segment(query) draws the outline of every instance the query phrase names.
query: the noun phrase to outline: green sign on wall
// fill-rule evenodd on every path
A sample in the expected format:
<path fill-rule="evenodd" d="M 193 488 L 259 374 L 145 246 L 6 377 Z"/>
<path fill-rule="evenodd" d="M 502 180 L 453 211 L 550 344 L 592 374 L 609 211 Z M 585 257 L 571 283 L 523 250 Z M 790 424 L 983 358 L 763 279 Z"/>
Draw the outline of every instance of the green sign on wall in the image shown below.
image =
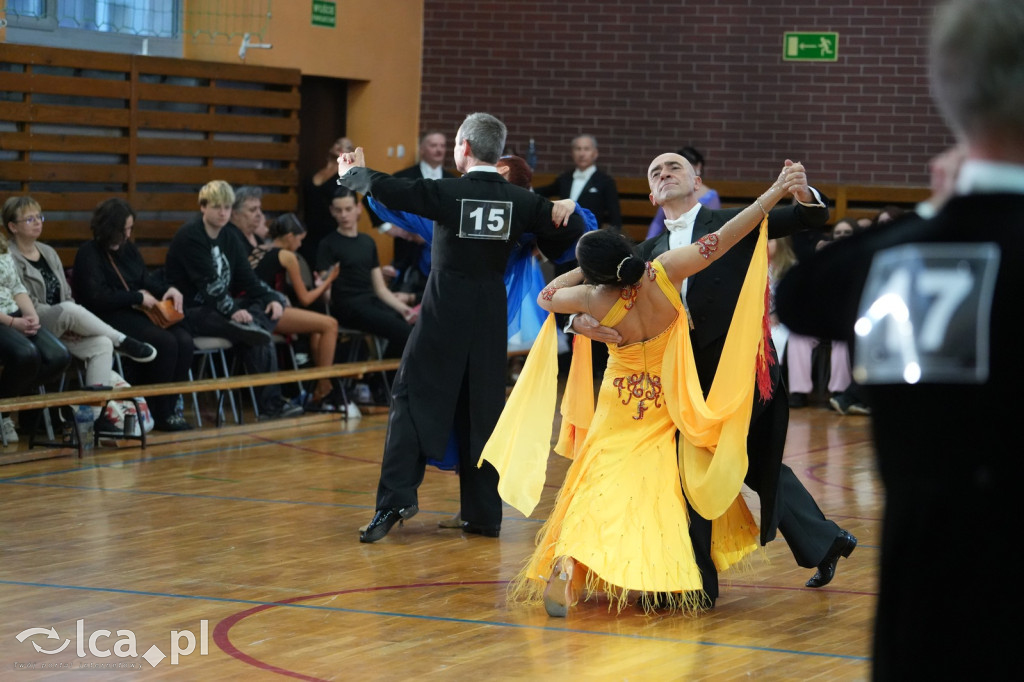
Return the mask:
<path fill-rule="evenodd" d="M 788 32 L 784 34 L 783 55 L 783 60 L 820 61 L 836 61 L 838 57 L 838 42 L 839 34 L 832 32 Z"/>
<path fill-rule="evenodd" d="M 312 25 L 333 28 L 336 26 L 336 2 L 328 0 L 313 0 L 312 5 Z"/>

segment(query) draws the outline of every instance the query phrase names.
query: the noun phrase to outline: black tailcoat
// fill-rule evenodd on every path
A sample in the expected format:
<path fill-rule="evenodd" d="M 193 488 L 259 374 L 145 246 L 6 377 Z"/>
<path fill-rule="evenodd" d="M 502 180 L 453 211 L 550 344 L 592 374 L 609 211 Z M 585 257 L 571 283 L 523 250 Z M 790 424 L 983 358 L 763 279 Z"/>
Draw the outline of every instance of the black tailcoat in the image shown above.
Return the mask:
<path fill-rule="evenodd" d="M 488 463 L 479 471 L 475 464 L 504 407 L 507 348 L 507 310 L 503 277 L 510 251 L 523 232 L 535 233 L 539 249 L 550 258 L 563 254 L 583 232 L 583 219 L 574 214 L 566 227 L 556 228 L 551 224 L 551 202 L 527 190 L 512 185 L 495 172 L 475 171 L 457 179 L 427 180 L 402 179 L 367 169 L 352 169 L 341 182 L 358 191 L 366 191 L 391 209 L 410 212 L 436 221 L 432 245 L 432 268 L 427 280 L 420 317 L 413 330 L 396 379 L 377 503 L 378 508 L 402 507 L 416 502 L 416 489 L 422 479 L 426 457 L 441 459 L 454 424 L 459 441 L 463 520 L 492 528 L 501 525 L 501 503 L 496 491 L 497 474 Z M 507 238 L 475 238 L 468 235 L 490 232 L 501 223 L 508 225 Z"/>
<path fill-rule="evenodd" d="M 989 325 L 989 374 L 985 383 L 878 384 L 861 386 L 871 407 L 878 466 L 885 488 L 880 579 L 874 646 L 873 679 L 1010 679 L 1019 673 L 1015 651 L 1020 636 L 1012 624 L 1024 606 L 1012 556 L 1019 531 L 1019 493 L 1022 471 L 1018 426 L 1020 403 L 1016 400 L 1024 373 L 1024 354 L 1019 333 L 1024 289 L 1024 194 L 977 194 L 953 198 L 931 221 L 915 217 L 870 229 L 828 247 L 791 270 L 777 289 L 777 312 L 794 332 L 841 339 L 851 338 L 860 296 L 872 258 L 878 251 L 895 245 L 922 242 L 995 243 L 1000 253 Z"/>

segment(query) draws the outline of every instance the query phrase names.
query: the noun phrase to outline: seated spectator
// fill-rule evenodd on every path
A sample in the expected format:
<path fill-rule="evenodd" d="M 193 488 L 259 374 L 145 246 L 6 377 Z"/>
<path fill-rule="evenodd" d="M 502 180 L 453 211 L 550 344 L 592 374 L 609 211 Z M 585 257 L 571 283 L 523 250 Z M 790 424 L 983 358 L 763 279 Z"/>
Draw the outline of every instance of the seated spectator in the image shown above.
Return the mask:
<path fill-rule="evenodd" d="M 789 402 L 791 408 L 799 408 L 808 406 L 808 395 L 813 391 L 812 366 L 813 350 L 821 344 L 819 339 L 797 334 L 789 334 L 787 355 Z M 850 353 L 847 343 L 834 339 L 831 343 L 830 358 L 830 372 L 827 387 L 830 405 L 849 388 L 852 381 Z M 831 231 L 830 238 L 818 242 L 817 249 L 825 248 L 833 242 L 853 235 L 858 229 L 855 222 L 849 219 L 843 219 L 836 222 Z M 860 413 L 853 409 L 852 413 Z"/>
<path fill-rule="evenodd" d="M 94 212 L 90 223 L 93 239 L 82 244 L 77 251 L 72 272 L 73 289 L 81 303 L 109 325 L 123 330 L 157 349 L 159 361 L 147 364 L 125 363 L 126 378 L 135 385 L 188 381 L 194 350 L 192 336 L 185 325 L 180 323 L 166 329 L 154 324 L 142 310 L 150 308 L 165 300 L 171 300 L 178 311 L 183 312 L 183 296 L 179 290 L 167 284 L 163 277 L 150 273 L 138 248 L 131 239 L 135 221 L 135 212 L 127 202 L 119 198 L 111 198 L 101 203 Z M 185 431 L 194 427 L 185 420 L 175 395 L 147 396 L 147 403 L 153 415 L 156 429 L 170 432 Z"/>
<path fill-rule="evenodd" d="M 703 183 L 702 172 L 705 166 L 705 160 L 702 154 L 692 146 L 687 146 L 680 149 L 677 153 L 687 159 L 693 167 L 697 181 L 694 192 L 698 202 L 711 209 L 721 209 L 721 202 L 718 193 Z M 659 207 L 649 227 L 647 240 L 664 232 L 665 228 L 663 208 Z"/>
<path fill-rule="evenodd" d="M 59 257 L 53 248 L 39 241 L 44 220 L 39 204 L 28 196 L 8 198 L 3 207 L 3 220 L 12 239 L 9 245 L 9 250 L 17 265 L 20 276 L 39 315 L 41 325 L 60 339 L 74 357 L 85 364 L 85 381 L 87 386 L 111 386 L 114 382 L 112 375 L 114 348 L 118 349 L 122 355 L 142 364 L 152 362 L 157 356 L 157 350 L 152 345 L 135 339 L 106 323 L 89 310 L 74 301 Z M 100 421 L 96 426 L 97 431 L 114 431 L 113 424 Z M 93 406 L 94 419 L 100 418 L 102 409 Z"/>
<path fill-rule="evenodd" d="M 250 260 L 258 277 L 269 286 L 280 292 L 285 292 L 286 278 L 291 280 L 296 301 L 303 307 L 308 307 L 320 298 L 338 276 L 339 269 L 337 265 L 329 269 L 322 281 L 311 290 L 305 286 L 296 253 L 307 233 L 304 227 L 295 214 L 287 213 L 274 220 L 269 229 L 272 241 L 253 250 L 250 255 Z M 289 304 L 285 307 L 276 329 L 278 334 L 311 334 L 310 346 L 316 367 L 322 367 L 334 364 L 339 322 L 333 317 Z M 332 389 L 330 379 L 320 379 L 305 408 L 310 411 L 321 411 L 331 409 L 325 402 Z"/>
<path fill-rule="evenodd" d="M 186 222 L 174 236 L 167 254 L 166 275 L 169 282 L 183 293 L 185 318 L 182 323 L 194 335 L 221 337 L 232 342 L 249 373 L 277 372 L 278 367 L 271 334 L 283 314 L 281 296 L 256 276 L 248 262 L 246 251 L 238 239 L 225 232 L 235 198 L 231 185 L 221 180 L 215 180 L 204 185 L 199 194 L 200 215 Z M 303 412 L 302 408 L 283 399 L 279 385 L 272 384 L 259 389 L 260 419 L 297 416 Z"/>
<path fill-rule="evenodd" d="M 337 229 L 323 238 L 318 249 L 317 266 L 318 271 L 327 271 L 338 264 L 339 273 L 330 290 L 330 311 L 342 326 L 360 330 L 387 339 L 386 357 L 401 357 L 418 312 L 409 305 L 408 295 L 392 292 L 386 285 L 379 261 L 375 241 L 368 235 L 358 231 L 358 221 L 362 208 L 351 189 L 339 188 L 335 193 L 330 210 L 337 223 Z M 373 401 L 382 402 L 379 385 Z"/>
<path fill-rule="evenodd" d="M 240 239 L 247 254 L 262 244 L 263 240 L 256 234 L 262 229 L 266 229 L 266 223 L 262 208 L 262 190 L 254 186 L 243 186 L 235 189 L 235 200 L 231 208 L 230 222 L 224 227 L 224 232 L 229 233 Z"/>
<path fill-rule="evenodd" d="M 8 248 L 8 241 L 0 230 L 0 399 L 35 393 L 38 386 L 60 375 L 70 363 L 71 356 L 66 347 L 50 332 L 41 326 L 39 317 L 24 285 L 19 277 L 17 267 Z M 12 418 L 4 415 L 0 424 L 4 438 L 8 443 L 17 442 L 18 434 Z"/>

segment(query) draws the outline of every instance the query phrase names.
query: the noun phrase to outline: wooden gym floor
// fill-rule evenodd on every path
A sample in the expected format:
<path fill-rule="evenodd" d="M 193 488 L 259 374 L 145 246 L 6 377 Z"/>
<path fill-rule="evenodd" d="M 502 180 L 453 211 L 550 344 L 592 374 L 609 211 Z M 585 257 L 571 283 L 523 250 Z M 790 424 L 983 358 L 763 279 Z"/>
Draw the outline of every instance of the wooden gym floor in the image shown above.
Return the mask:
<path fill-rule="evenodd" d="M 868 680 L 883 495 L 875 471 L 867 418 L 834 414 L 819 406 L 792 411 L 786 459 L 831 518 L 860 538 L 855 553 L 840 561 L 835 581 L 819 591 L 803 587 L 814 571 L 797 567 L 781 536 L 744 573 L 723 575 L 721 596 L 715 611 L 697 618 L 627 609 L 617 616 L 602 602 L 580 603 L 565 620 L 548 618 L 542 607 L 506 606 L 505 585 L 526 558 L 568 462 L 552 454 L 546 493 L 532 519 L 507 508 L 500 540 L 436 527 L 459 508 L 456 475 L 428 468 L 420 493 L 420 514 L 376 544 L 359 544 L 357 530 L 371 518 L 387 417 L 373 414 L 348 423 L 328 415 L 189 433 L 184 438 L 154 434 L 150 448 L 100 449 L 84 460 L 64 457 L 0 465 L 0 680 L 206 680 L 566 680 L 575 679 L 644 680 Z M 150 651 L 156 666 L 141 657 Z"/>

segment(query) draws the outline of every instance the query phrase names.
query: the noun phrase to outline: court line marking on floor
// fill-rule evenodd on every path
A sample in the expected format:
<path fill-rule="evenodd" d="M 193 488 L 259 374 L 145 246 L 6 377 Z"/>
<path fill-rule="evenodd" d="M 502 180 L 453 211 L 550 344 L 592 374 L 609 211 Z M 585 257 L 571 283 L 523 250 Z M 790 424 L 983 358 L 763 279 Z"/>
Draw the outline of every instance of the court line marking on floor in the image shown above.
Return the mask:
<path fill-rule="evenodd" d="M 665 637 L 652 637 L 639 634 L 607 632 L 506 622 L 493 620 L 472 619 L 377 610 L 306 604 L 302 600 L 321 599 L 345 595 L 389 590 L 507 584 L 507 581 L 457 581 L 366 587 L 297 597 L 276 601 L 265 601 L 148 591 L 33 582 L 0 579 L 0 585 L 39 588 L 61 589 L 133 596 L 179 599 L 243 605 L 254 607 L 223 618 L 215 628 L 214 635 L 222 622 L 235 619 L 232 624 L 252 614 L 272 608 L 292 608 L 360 615 L 366 615 L 495 627 L 608 637 L 746 650 L 757 652 L 830 658 L 858 661 L 870 661 L 870 656 L 767 647 Z"/>

